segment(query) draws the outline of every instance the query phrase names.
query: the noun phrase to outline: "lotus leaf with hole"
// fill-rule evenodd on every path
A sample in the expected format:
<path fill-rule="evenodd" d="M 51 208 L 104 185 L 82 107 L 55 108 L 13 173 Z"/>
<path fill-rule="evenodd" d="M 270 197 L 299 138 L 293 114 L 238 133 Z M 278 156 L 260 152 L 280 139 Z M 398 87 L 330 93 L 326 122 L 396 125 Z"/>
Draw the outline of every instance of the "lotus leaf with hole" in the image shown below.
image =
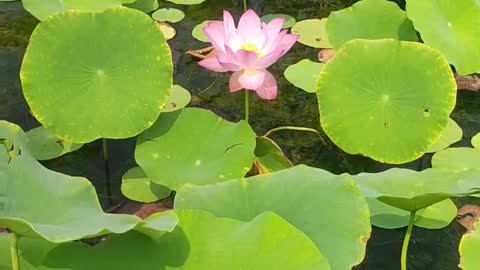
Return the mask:
<path fill-rule="evenodd" d="M 271 270 L 285 269 L 308 270 L 330 270 L 328 263 L 308 237 L 280 217 L 272 213 L 263 213 L 250 222 L 216 218 L 208 212 L 194 211 L 177 211 L 181 223 L 173 232 L 156 239 L 149 238 L 135 232 L 115 236 L 94 247 L 79 243 L 69 243 L 58 246 L 50 251 L 42 264 L 55 269 L 87 270 L 129 270 L 133 269 L 142 270 L 158 269 L 173 270 L 219 270 L 232 269 Z"/>
<path fill-rule="evenodd" d="M 449 198 L 468 196 L 473 194 L 480 193 L 480 170 L 473 170 L 458 172 L 452 172 L 439 169 L 429 169 L 419 172 L 406 169 L 393 168 L 381 173 L 363 173 L 353 176 L 362 192 L 366 197 L 376 199 L 384 203 L 409 212 L 417 211 Z"/>
<path fill-rule="evenodd" d="M 459 266 L 460 266 L 462 270 L 477 270 L 480 265 L 480 257 L 478 253 L 480 249 L 480 222 L 476 222 L 476 230 L 472 232 L 465 234 L 462 239 L 460 243 L 459 251 L 460 255 L 460 262 Z"/>
<path fill-rule="evenodd" d="M 136 167 L 131 169 L 123 176 L 122 181 L 121 190 L 123 195 L 129 199 L 132 200 L 145 203 L 150 203 L 158 201 L 167 197 L 173 192 L 166 187 L 155 183 L 150 180 L 145 174 L 141 167 Z"/>
<path fill-rule="evenodd" d="M 409 41 L 418 41 L 417 36 L 412 24 L 403 10 L 401 10 L 397 4 L 389 1 L 381 0 L 362 0 L 350 7 L 342 10 L 333 12 L 329 15 L 326 27 L 327 32 L 330 43 L 335 50 L 339 50 L 345 42 L 355 39 L 385 39 L 389 38 L 393 39 Z"/>
<path fill-rule="evenodd" d="M 457 90 L 453 74 L 446 60 L 438 51 L 418 43 L 385 39 L 381 40 L 353 40 L 345 43 L 332 60 L 322 69 L 318 83 L 317 94 L 319 105 L 321 125 L 325 132 L 335 144 L 348 153 L 364 155 L 381 162 L 398 164 L 412 161 L 423 155 L 438 139 L 447 125 L 450 114 L 455 106 Z"/>
<path fill-rule="evenodd" d="M 35 160 L 27 148 L 26 135 L 18 126 L 0 120 L 0 138 L 6 139 L 5 144 L 0 145 L 0 198 L 2 202 L 0 206 L 0 227 L 6 227 L 20 237 L 43 238 L 56 243 L 69 241 L 111 233 L 122 233 L 135 228 L 142 232 L 155 234 L 157 230 L 162 231 L 166 227 L 172 229 L 172 217 L 167 216 L 151 217 L 151 222 L 147 221 L 143 222 L 135 216 L 105 214 L 100 205 L 94 188 L 87 179 L 79 177 L 73 177 L 48 170 Z"/>
<path fill-rule="evenodd" d="M 168 97 L 172 83 L 172 64 L 170 50 L 160 30 L 149 16 L 136 10 L 124 8 L 118 8 L 95 14 L 86 12 L 70 11 L 49 18 L 38 25 L 32 35 L 26 52 L 21 71 L 21 78 L 24 95 L 35 117 L 55 135 L 67 141 L 78 143 L 87 143 L 99 138 L 127 138 L 137 135 L 152 125 L 160 114 Z"/>
<path fill-rule="evenodd" d="M 320 250 L 323 255 L 327 257 L 332 269 L 349 269 L 362 261 L 365 253 L 366 242 L 370 235 L 369 211 L 367 203 L 351 179 L 348 175 L 337 176 L 323 170 L 300 165 L 295 167 L 268 174 L 211 185 L 202 186 L 186 185 L 179 190 L 176 196 L 174 205 L 176 209 L 196 209 L 209 211 L 218 217 L 232 218 L 245 221 L 253 220 L 257 215 L 266 211 L 271 211 L 279 215 L 310 237 Z"/>
<path fill-rule="evenodd" d="M 249 171 L 253 163 L 255 144 L 255 134 L 249 125 L 243 121 L 236 123 L 229 122 L 209 111 L 196 108 L 187 108 L 171 113 L 163 113 L 152 127 L 139 136 L 135 153 L 136 161 L 146 174 L 153 182 L 166 186 L 175 191 L 182 185 L 187 183 L 198 184 L 207 184 L 225 181 L 231 179 L 242 177 Z"/>
<path fill-rule="evenodd" d="M 480 43 L 480 2 L 477 0 L 464 0 L 460 1 L 450 0 L 407 0 L 407 12 L 415 27 L 420 33 L 423 41 L 427 44 L 439 50 L 443 53 L 450 63 L 454 65 L 458 73 L 462 75 L 480 72 L 480 46 L 477 45 Z"/>

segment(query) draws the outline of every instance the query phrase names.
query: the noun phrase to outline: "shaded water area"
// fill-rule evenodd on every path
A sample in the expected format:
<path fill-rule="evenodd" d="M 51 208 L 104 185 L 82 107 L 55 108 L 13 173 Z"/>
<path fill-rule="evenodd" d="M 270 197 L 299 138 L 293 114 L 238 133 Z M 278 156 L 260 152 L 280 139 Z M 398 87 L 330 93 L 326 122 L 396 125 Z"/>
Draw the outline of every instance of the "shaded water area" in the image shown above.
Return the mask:
<path fill-rule="evenodd" d="M 169 42 L 172 48 L 175 67 L 175 83 L 180 84 L 191 91 L 193 98 L 191 106 L 203 107 L 214 111 L 228 120 L 237 121 L 243 118 L 243 93 L 228 94 L 228 75 L 212 73 L 199 68 L 192 57 L 184 54 L 187 50 L 204 48 L 209 45 L 195 40 L 190 33 L 194 26 L 207 19 L 221 19 L 222 9 L 228 9 L 238 16 L 242 10 L 241 0 L 207 0 L 203 5 L 179 7 L 186 13 L 186 18 L 181 22 L 174 25 L 177 31 L 177 36 Z M 22 94 L 19 72 L 23 55 L 30 35 L 38 21 L 23 9 L 20 2 L 0 3 L 0 120 L 7 120 L 17 124 L 28 130 L 39 125 L 31 115 Z M 292 52 L 288 54 L 271 69 L 279 81 L 279 95 L 277 100 L 267 102 L 252 98 L 251 123 L 257 134 L 262 134 L 273 127 L 289 125 L 318 128 L 319 120 L 317 101 L 315 95 L 305 93 L 287 82 L 283 77 L 283 71 L 287 66 L 305 58 L 315 59 L 318 51 L 298 44 Z M 295 165 L 301 163 L 325 169 L 334 173 L 380 172 L 391 167 L 360 156 L 352 156 L 342 152 L 324 136 L 327 144 L 322 144 L 314 134 L 285 131 L 273 136 Z M 458 242 L 465 230 L 454 221 L 451 226 L 441 230 L 426 230 L 415 227 L 409 252 L 409 262 L 411 270 L 447 270 L 458 269 Z M 101 142 L 97 141 L 86 145 L 80 150 L 57 159 L 43 162 L 48 168 L 71 175 L 87 177 L 93 182 L 105 207 L 108 208 L 105 189 L 106 174 L 102 154 Z M 250 7 L 261 14 L 276 13 L 285 13 L 293 16 L 298 20 L 327 17 L 330 12 L 351 5 L 354 0 L 259 0 L 250 2 Z M 374 228 L 372 236 L 368 243 L 367 257 L 364 262 L 354 269 L 379 270 L 400 269 L 399 261 L 401 246 L 405 230 L 386 230 Z M 134 155 L 135 139 L 109 140 L 110 174 L 114 191 L 114 202 L 122 201 L 120 190 L 121 176 L 130 168 L 135 166 Z M 457 105 L 452 117 L 464 129 L 464 139 L 455 146 L 468 146 L 471 137 L 480 131 L 480 94 L 461 91 L 458 96 Z M 431 155 L 426 155 L 418 160 L 401 166 L 417 170 L 421 170 L 430 166 Z M 172 5 L 162 2 L 161 7 L 167 7 Z"/>

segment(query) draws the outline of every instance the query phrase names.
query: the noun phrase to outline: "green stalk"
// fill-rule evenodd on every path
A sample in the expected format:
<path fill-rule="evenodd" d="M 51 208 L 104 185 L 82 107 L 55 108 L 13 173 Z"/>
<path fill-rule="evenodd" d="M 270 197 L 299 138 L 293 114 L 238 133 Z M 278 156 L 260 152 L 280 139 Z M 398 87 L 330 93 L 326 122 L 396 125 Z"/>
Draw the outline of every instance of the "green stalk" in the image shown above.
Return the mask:
<path fill-rule="evenodd" d="M 410 218 L 407 230 L 403 243 L 401 257 L 401 270 L 407 270 L 407 254 L 410 240 L 413 228 L 414 223 L 415 221 L 416 211 L 412 211 L 410 214 Z"/>
<path fill-rule="evenodd" d="M 249 90 L 245 90 L 245 120 L 248 124 L 249 120 L 249 92 L 250 92 Z"/>
<path fill-rule="evenodd" d="M 20 270 L 20 266 L 18 250 L 18 237 L 16 233 L 13 233 L 12 236 L 13 236 L 10 244 L 11 260 L 12 266 L 12 270 Z"/>
<path fill-rule="evenodd" d="M 248 7 L 247 0 L 243 0 L 243 5 L 245 13 L 248 9 Z"/>
<path fill-rule="evenodd" d="M 107 139 L 103 138 L 102 140 L 103 152 L 103 157 L 105 165 L 106 183 L 106 185 L 107 199 L 110 204 L 112 204 L 112 193 L 110 179 L 110 170 L 108 156 L 108 144 Z"/>
<path fill-rule="evenodd" d="M 318 130 L 311 128 L 302 127 L 290 126 L 283 126 L 281 127 L 273 128 L 264 134 L 264 137 L 269 137 L 272 133 L 285 130 L 301 131 L 308 132 L 312 132 L 318 135 L 323 144 L 327 144 L 326 143 L 321 134 Z"/>

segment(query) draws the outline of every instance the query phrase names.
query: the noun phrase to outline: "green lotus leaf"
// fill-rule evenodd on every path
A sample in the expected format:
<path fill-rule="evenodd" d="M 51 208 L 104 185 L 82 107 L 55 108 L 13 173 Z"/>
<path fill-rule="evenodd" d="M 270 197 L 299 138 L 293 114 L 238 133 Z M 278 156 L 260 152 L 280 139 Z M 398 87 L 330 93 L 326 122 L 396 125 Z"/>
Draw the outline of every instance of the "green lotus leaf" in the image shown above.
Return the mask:
<path fill-rule="evenodd" d="M 453 202 L 449 199 L 442 201 L 434 204 L 418 211 L 416 214 L 414 225 L 418 227 L 429 229 L 440 229 L 449 225 L 455 218 L 457 214 L 457 208 Z M 395 229 L 405 227 L 408 225 L 410 217 L 410 213 L 408 212 L 381 202 L 376 199 L 372 199 L 368 198 L 369 207 L 371 212 L 371 222 L 373 226 L 389 229 Z"/>
<path fill-rule="evenodd" d="M 158 9 L 159 7 L 159 5 L 158 0 L 136 0 L 136 1 L 130 4 L 127 4 L 124 6 L 142 11 L 146 13 L 149 13 Z"/>
<path fill-rule="evenodd" d="M 158 21 L 175 23 L 180 21 L 184 19 L 185 15 L 184 12 L 178 9 L 172 8 L 163 8 L 157 10 L 152 14 L 152 18 Z"/>
<path fill-rule="evenodd" d="M 174 38 L 176 35 L 176 31 L 174 27 L 167 23 L 163 22 L 157 22 L 157 25 L 163 34 L 165 38 L 167 41 Z M 175 84 L 172 88 L 172 93 L 174 90 L 176 85 Z M 169 106 L 167 105 L 166 105 L 163 111 Z"/>
<path fill-rule="evenodd" d="M 25 9 L 33 15 L 40 20 L 45 20 L 49 16 L 53 15 L 69 10 L 85 11 L 96 12 L 101 12 L 105 10 L 110 8 L 121 7 L 125 3 L 130 3 L 136 0 L 40 0 L 42 1 L 34 0 L 22 0 L 22 3 Z"/>
<path fill-rule="evenodd" d="M 354 40 L 347 42 L 331 61 L 325 65 L 320 74 L 317 91 L 322 128 L 334 143 L 349 154 L 361 154 L 382 162 L 399 164 L 414 160 L 424 154 L 438 139 L 448 123 L 449 116 L 455 105 L 457 91 L 453 74 L 447 62 L 439 52 L 423 44 L 386 39 L 384 40 Z"/>
<path fill-rule="evenodd" d="M 40 267 L 40 265 L 45 257 L 48 253 L 59 244 L 49 242 L 43 239 L 23 238 L 18 239 L 19 256 L 20 264 L 22 270 L 34 270 L 45 269 Z M 12 234 L 0 234 L 0 270 L 12 270 L 11 261 L 10 243 L 12 240 Z"/>
<path fill-rule="evenodd" d="M 182 209 L 196 209 L 209 211 L 218 217 L 231 218 L 246 221 L 254 219 L 257 215 L 266 211 L 271 211 L 279 215 L 306 234 L 317 246 L 323 255 L 327 257 L 332 269 L 349 269 L 361 262 L 364 256 L 366 243 L 371 231 L 368 206 L 366 201 L 355 185 L 350 176 L 346 175 L 337 176 L 323 170 L 300 165 L 295 167 L 246 179 L 233 180 L 226 182 L 203 186 L 186 185 L 180 189 L 175 198 L 175 208 Z"/>
<path fill-rule="evenodd" d="M 480 149 L 480 133 L 478 133 L 471 138 L 471 143 L 474 148 L 479 149 Z"/>
<path fill-rule="evenodd" d="M 480 72 L 480 48 L 478 45 L 480 42 L 480 29 L 479 25 L 480 11 L 480 2 L 477 0 L 464 0 L 460 1 L 448 0 L 408 0 L 406 5 L 408 16 L 412 20 L 415 27 L 420 33 L 424 42 L 429 45 L 439 50 L 443 53 L 450 63 L 454 65 L 458 73 L 462 75 Z"/>
<path fill-rule="evenodd" d="M 268 14 L 263 16 L 262 15 L 261 21 L 268 24 L 268 23 L 277 18 L 282 18 L 285 20 L 283 26 L 284 29 L 286 29 L 290 28 L 294 26 L 296 22 L 296 19 L 293 17 L 287 14 Z"/>
<path fill-rule="evenodd" d="M 460 262 L 459 267 L 463 270 L 477 270 L 480 265 L 480 257 L 478 256 L 478 252 L 480 249 L 480 231 L 477 229 L 480 228 L 480 222 L 477 222 L 476 225 L 477 230 L 473 231 L 474 232 L 467 233 L 462 237 L 459 248 L 460 258 Z"/>
<path fill-rule="evenodd" d="M 331 48 L 331 45 L 329 41 L 325 27 L 326 27 L 327 19 L 326 18 L 322 19 L 310 19 L 301 21 L 296 23 L 291 29 L 292 33 L 300 35 L 298 42 L 307 46 L 318 48 Z"/>
<path fill-rule="evenodd" d="M 384 203 L 409 212 L 417 211 L 449 198 L 459 197 L 471 195 L 480 192 L 480 170 L 474 170 L 458 172 L 453 172 L 437 169 L 429 169 L 419 172 L 406 169 L 393 168 L 384 172 L 375 174 L 369 173 L 362 173 L 355 176 L 354 177 L 361 191 L 366 197 L 376 199 Z"/>
<path fill-rule="evenodd" d="M 355 39 L 393 39 L 409 41 L 417 41 L 418 39 L 414 28 L 406 13 L 395 3 L 384 0 L 362 0 L 350 7 L 342 10 L 333 12 L 329 15 L 326 27 L 330 43 L 335 50 L 339 50 L 345 42 Z"/>
<path fill-rule="evenodd" d="M 163 112 L 171 112 L 182 109 L 188 105 L 190 103 L 191 99 L 191 95 L 189 91 L 182 87 L 178 85 L 173 85 L 171 93 L 167 102 L 163 110 Z"/>
<path fill-rule="evenodd" d="M 231 269 L 272 270 L 285 269 L 308 270 L 330 270 L 328 263 L 308 237 L 284 220 L 273 213 L 264 213 L 250 222 L 216 218 L 208 212 L 194 211 L 177 211 L 181 223 L 173 232 L 156 239 L 152 239 L 135 232 L 114 236 L 98 245 L 92 247 L 79 243 L 62 244 L 51 251 L 47 256 L 43 264 L 54 269 L 90 270 L 128 270 L 132 269 L 145 270 L 153 269 L 178 270 L 220 270 Z"/>
<path fill-rule="evenodd" d="M 231 123 L 221 118 L 210 111 L 196 108 L 186 108 L 180 111 L 162 114 L 156 123 L 149 129 L 139 136 L 135 153 L 136 161 L 144 170 L 147 175 L 153 182 L 166 186 L 175 191 L 182 185 L 187 183 L 198 184 L 209 184 L 242 177 L 249 171 L 253 163 L 255 143 L 255 134 L 247 122 Z"/>
<path fill-rule="evenodd" d="M 443 150 L 453 144 L 461 140 L 463 136 L 463 132 L 461 128 L 453 119 L 449 118 L 446 128 L 442 133 L 440 137 L 427 151 L 427 153 L 434 153 Z"/>
<path fill-rule="evenodd" d="M 31 37 L 22 66 L 21 75 L 24 95 L 36 118 L 55 135 L 67 141 L 78 143 L 85 143 L 100 138 L 127 138 L 137 135 L 152 125 L 162 110 L 169 94 L 172 83 L 172 66 L 170 50 L 159 29 L 149 16 L 133 9 L 118 8 L 95 14 L 86 12 L 70 11 L 49 18 L 38 25 Z"/>
<path fill-rule="evenodd" d="M 121 190 L 123 195 L 129 199 L 135 201 L 146 203 L 151 203 L 167 197 L 170 195 L 172 191 L 166 187 L 155 183 L 151 181 L 140 167 L 136 167 L 131 169 L 123 176 L 122 181 Z"/>
<path fill-rule="evenodd" d="M 256 138 L 255 158 L 254 162 L 255 166 L 260 173 L 264 174 L 289 168 L 293 166 L 292 162 L 286 157 L 282 150 L 271 138 L 261 136 Z"/>
<path fill-rule="evenodd" d="M 187 5 L 193 5 L 202 3 L 206 0 L 166 0 L 164 1 L 168 1 L 176 4 Z"/>
<path fill-rule="evenodd" d="M 193 30 L 192 31 L 192 36 L 196 39 L 203 42 L 209 42 L 209 41 L 205 34 L 203 30 L 206 26 L 207 27 L 210 22 L 218 22 L 216 21 L 211 20 L 207 20 L 195 26 Z"/>
<path fill-rule="evenodd" d="M 4 138 L 6 148 L 0 147 L 0 157 L 0 227 L 6 227 L 21 237 L 42 238 L 55 243 L 64 242 L 111 233 L 122 233 L 133 229 L 152 234 L 165 228 L 159 225 L 158 217 L 151 217 L 151 221 L 143 221 L 134 216 L 105 214 L 100 205 L 94 187 L 87 179 L 79 177 L 73 177 L 51 171 L 43 167 L 30 153 L 27 147 L 27 137 L 19 127 L 4 121 L 0 121 L 0 138 Z M 165 217 L 167 223 L 171 224 L 171 217 Z"/>
<path fill-rule="evenodd" d="M 432 167 L 451 171 L 462 171 L 474 169 L 475 170 L 480 170 L 480 149 L 472 148 L 465 148 L 448 148 L 442 151 L 436 153 L 432 158 Z"/>
<path fill-rule="evenodd" d="M 56 158 L 68 153 L 72 152 L 77 150 L 83 146 L 83 144 L 77 144 L 68 142 L 61 139 L 54 135 L 46 128 L 41 126 L 33 129 L 27 132 L 28 146 L 29 149 L 37 160 L 47 160 Z"/>
<path fill-rule="evenodd" d="M 284 74 L 285 78 L 291 83 L 297 87 L 309 93 L 315 93 L 317 88 L 317 83 L 320 72 L 324 65 L 324 64 L 312 61 L 308 59 L 303 59 L 297 63 L 289 66 L 285 69 Z"/>

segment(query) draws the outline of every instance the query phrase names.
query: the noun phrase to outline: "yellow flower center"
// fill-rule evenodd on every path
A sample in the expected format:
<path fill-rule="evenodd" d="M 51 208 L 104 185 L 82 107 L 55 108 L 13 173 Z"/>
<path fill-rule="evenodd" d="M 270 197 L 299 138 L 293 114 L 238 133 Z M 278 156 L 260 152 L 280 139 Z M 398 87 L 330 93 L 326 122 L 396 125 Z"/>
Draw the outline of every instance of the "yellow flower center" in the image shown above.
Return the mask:
<path fill-rule="evenodd" d="M 242 50 L 244 50 L 248 52 L 254 52 L 259 56 L 257 57 L 262 58 L 264 56 L 262 52 L 263 51 L 258 50 L 257 46 L 255 44 L 251 43 L 246 43 L 242 45 Z"/>

